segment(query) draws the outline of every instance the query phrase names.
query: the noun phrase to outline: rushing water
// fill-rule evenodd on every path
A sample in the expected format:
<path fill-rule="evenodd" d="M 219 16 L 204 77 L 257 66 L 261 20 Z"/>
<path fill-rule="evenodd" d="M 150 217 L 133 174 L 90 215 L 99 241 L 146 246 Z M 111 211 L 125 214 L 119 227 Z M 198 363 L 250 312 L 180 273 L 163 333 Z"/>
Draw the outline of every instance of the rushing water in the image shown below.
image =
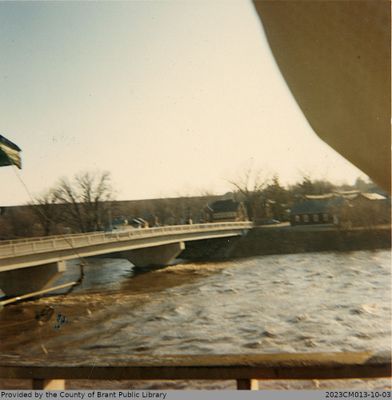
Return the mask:
<path fill-rule="evenodd" d="M 97 360 L 100 356 L 131 354 L 175 354 L 296 352 L 390 350 L 391 342 L 391 272 L 389 251 L 357 251 L 348 253 L 312 253 L 289 255 L 262 256 L 216 263 L 179 263 L 170 267 L 135 274 L 132 265 L 125 260 L 103 259 L 89 259 L 82 285 L 69 294 L 48 297 L 7 307 L 1 312 L 0 327 L 2 334 L 1 353 L 26 360 L 30 357 L 48 355 L 54 357 L 66 354 L 79 358 Z M 70 266 L 62 281 L 78 278 L 79 265 Z"/>

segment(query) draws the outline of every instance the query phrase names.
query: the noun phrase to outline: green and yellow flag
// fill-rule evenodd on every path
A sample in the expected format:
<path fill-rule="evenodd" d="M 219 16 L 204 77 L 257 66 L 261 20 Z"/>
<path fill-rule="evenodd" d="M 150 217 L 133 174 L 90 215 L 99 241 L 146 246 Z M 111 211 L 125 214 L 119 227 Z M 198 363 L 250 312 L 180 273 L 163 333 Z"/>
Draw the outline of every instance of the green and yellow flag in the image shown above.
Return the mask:
<path fill-rule="evenodd" d="M 5 166 L 12 165 L 16 165 L 21 170 L 21 160 L 20 153 L 21 149 L 15 144 L 0 134 L 0 167 Z"/>

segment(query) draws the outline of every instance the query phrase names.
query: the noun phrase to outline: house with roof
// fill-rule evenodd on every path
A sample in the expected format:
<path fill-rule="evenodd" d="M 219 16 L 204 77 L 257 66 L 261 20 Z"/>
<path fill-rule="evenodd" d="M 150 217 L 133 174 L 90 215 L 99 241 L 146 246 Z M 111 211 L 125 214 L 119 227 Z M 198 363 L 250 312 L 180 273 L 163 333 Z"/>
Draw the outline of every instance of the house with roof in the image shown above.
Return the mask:
<path fill-rule="evenodd" d="M 292 226 L 299 225 L 324 224 L 338 224 L 339 220 L 339 210 L 343 206 L 344 200 L 343 198 L 334 196 L 332 193 L 327 195 L 313 196 L 308 196 L 302 201 L 293 205 L 290 211 L 290 222 Z"/>
<path fill-rule="evenodd" d="M 358 193 L 358 195 L 349 200 L 349 207 L 345 209 L 342 218 L 350 222 L 353 226 L 369 226 L 387 224 L 391 222 L 391 204 L 388 198 L 378 193 Z"/>
<path fill-rule="evenodd" d="M 338 192 L 321 195 L 307 195 L 304 200 L 293 205 L 290 212 L 290 221 L 291 225 L 332 224 L 346 227 L 359 226 L 366 226 L 390 223 L 390 203 L 386 197 L 376 193 L 362 193 L 358 191 L 351 191 L 349 192 Z"/>
<path fill-rule="evenodd" d="M 243 203 L 235 201 L 232 199 L 221 199 L 208 204 L 206 209 L 207 219 L 210 222 L 225 222 L 240 221 L 244 221 L 248 220 L 246 209 Z"/>

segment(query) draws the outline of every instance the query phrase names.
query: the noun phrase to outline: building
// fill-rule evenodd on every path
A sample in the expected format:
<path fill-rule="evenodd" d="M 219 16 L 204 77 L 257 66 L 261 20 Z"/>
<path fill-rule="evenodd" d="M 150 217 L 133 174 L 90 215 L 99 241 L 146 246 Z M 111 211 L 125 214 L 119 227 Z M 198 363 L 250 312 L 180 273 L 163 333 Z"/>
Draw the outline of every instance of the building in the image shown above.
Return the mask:
<path fill-rule="evenodd" d="M 390 223 L 391 219 L 391 210 L 390 201 L 387 197 L 377 193 L 359 193 L 357 196 L 349 200 L 348 205 L 341 213 L 341 218 L 343 222 L 345 221 L 349 223 L 349 225 L 356 226 L 370 226 L 386 224 Z"/>
<path fill-rule="evenodd" d="M 340 197 L 336 197 L 332 194 L 319 196 L 310 196 L 301 202 L 294 204 L 290 211 L 290 222 L 292 226 L 299 225 L 324 224 L 337 224 L 339 221 L 339 215 L 338 211 L 342 206 L 344 199 Z"/>
<path fill-rule="evenodd" d="M 207 220 L 210 222 L 217 222 L 240 221 L 245 221 L 248 219 L 246 209 L 243 203 L 235 201 L 231 199 L 226 199 L 224 200 L 218 200 L 208 205 L 206 210 L 207 214 Z"/>
<path fill-rule="evenodd" d="M 332 224 L 343 227 L 362 226 L 369 226 L 390 223 L 390 202 L 386 197 L 376 193 L 361 193 L 358 191 L 351 191 L 349 192 L 339 192 L 316 196 L 307 195 L 302 202 L 294 204 L 290 212 L 290 221 L 291 225 Z"/>

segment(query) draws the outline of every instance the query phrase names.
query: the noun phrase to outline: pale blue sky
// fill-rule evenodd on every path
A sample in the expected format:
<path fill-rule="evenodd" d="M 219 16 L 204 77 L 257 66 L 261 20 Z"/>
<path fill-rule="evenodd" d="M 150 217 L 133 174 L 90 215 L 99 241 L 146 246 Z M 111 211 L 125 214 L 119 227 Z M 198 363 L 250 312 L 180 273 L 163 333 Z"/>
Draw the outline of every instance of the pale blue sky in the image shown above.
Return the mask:
<path fill-rule="evenodd" d="M 118 199 L 131 199 L 194 194 L 206 189 L 221 194 L 231 188 L 227 182 L 252 161 L 256 168 L 262 168 L 268 174 L 278 173 L 284 183 L 297 181 L 303 171 L 317 178 L 351 182 L 361 173 L 318 139 L 309 126 L 291 96 L 276 66 L 251 3 L 246 1 L 208 1 L 63 2 L 0 2 L 0 132 L 22 148 L 23 168 L 21 176 L 32 193 L 40 193 L 62 176 L 70 176 L 79 171 L 100 169 L 111 171 Z M 28 201 L 28 197 L 11 168 L 0 168 L 1 193 L 0 204 L 19 204 Z"/>

